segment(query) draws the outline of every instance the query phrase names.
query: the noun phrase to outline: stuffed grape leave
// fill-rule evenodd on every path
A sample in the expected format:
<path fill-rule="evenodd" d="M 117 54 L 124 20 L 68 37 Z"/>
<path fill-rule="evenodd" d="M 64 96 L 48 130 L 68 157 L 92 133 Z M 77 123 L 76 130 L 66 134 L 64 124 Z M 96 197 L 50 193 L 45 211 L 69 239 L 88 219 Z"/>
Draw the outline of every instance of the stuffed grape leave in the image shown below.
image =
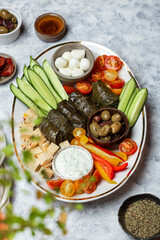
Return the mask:
<path fill-rule="evenodd" d="M 52 143 L 58 144 L 62 142 L 63 140 L 63 133 L 47 119 L 46 118 L 44 119 L 43 120 L 39 126 L 40 129 L 43 134 L 49 142 L 54 142 Z"/>
<path fill-rule="evenodd" d="M 119 100 L 119 97 L 115 94 L 107 87 L 106 86 L 101 80 L 98 81 L 93 83 L 92 86 L 92 99 L 100 108 L 109 107 L 117 108 Z"/>
<path fill-rule="evenodd" d="M 73 138 L 72 131 L 73 133 L 73 129 L 66 118 L 65 117 L 65 116 L 56 110 L 52 109 L 49 113 L 47 117 L 47 119 L 63 133 L 63 141 L 66 140 L 70 140 Z"/>
<path fill-rule="evenodd" d="M 57 106 L 57 110 L 66 117 L 68 121 L 73 128 L 79 127 L 84 128 L 86 127 L 86 121 L 83 116 L 78 113 L 76 109 L 71 102 L 67 101 L 68 100 L 64 100 L 60 102 L 59 102 Z"/>
<path fill-rule="evenodd" d="M 84 95 L 77 91 L 73 92 L 72 92 L 69 97 L 69 101 L 76 109 L 80 114 L 86 118 L 89 118 L 94 112 L 98 110 L 98 108 L 95 103 L 94 103 L 89 95 Z"/>

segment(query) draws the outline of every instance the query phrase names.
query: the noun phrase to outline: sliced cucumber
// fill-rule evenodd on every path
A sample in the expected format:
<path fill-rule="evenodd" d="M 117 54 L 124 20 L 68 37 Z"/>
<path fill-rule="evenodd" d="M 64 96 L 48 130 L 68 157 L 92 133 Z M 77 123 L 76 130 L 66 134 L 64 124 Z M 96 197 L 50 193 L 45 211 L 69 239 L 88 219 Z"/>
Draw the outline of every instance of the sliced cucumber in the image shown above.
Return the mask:
<path fill-rule="evenodd" d="M 24 75 L 29 82 L 30 82 L 30 80 L 28 74 L 27 67 L 28 66 L 24 65 L 23 72 Z"/>
<path fill-rule="evenodd" d="M 140 90 L 136 95 L 131 105 L 127 115 L 129 122 L 129 126 L 132 127 L 136 122 L 139 116 L 146 101 L 148 94 L 148 90 L 145 88 L 144 88 Z"/>
<path fill-rule="evenodd" d="M 40 65 L 35 64 L 33 67 L 33 69 L 42 79 L 46 84 L 49 89 L 55 98 L 57 103 L 61 102 L 62 100 L 55 90 L 53 88 L 46 74 L 43 69 Z"/>
<path fill-rule="evenodd" d="M 28 74 L 30 79 L 33 86 L 36 90 L 41 96 L 51 107 L 55 109 L 57 108 L 57 104 L 55 99 L 51 92 L 50 91 L 47 86 L 39 76 L 39 75 L 32 70 L 30 69 L 28 69 Z"/>
<path fill-rule="evenodd" d="M 48 112 L 52 109 L 43 99 L 37 92 L 29 83 L 23 76 L 22 80 L 17 77 L 16 79 L 18 86 L 23 93 L 35 103 L 35 105 L 36 105 L 42 109 Z"/>
<path fill-rule="evenodd" d="M 140 90 L 136 87 L 130 99 L 128 104 L 124 113 L 125 113 L 126 116 L 127 114 L 134 99 L 136 95 L 139 91 Z"/>
<path fill-rule="evenodd" d="M 33 56 L 30 56 L 30 67 L 33 71 L 33 67 L 36 63 L 36 65 L 40 65 L 39 64 L 36 60 L 31 57 Z"/>
<path fill-rule="evenodd" d="M 120 110 L 123 112 L 125 112 L 125 110 L 127 106 L 131 96 L 132 96 L 133 92 L 135 88 L 135 81 L 132 77 L 132 79 L 130 79 L 126 87 L 122 97 L 119 103 L 118 108 Z"/>
<path fill-rule="evenodd" d="M 123 89 L 119 97 L 119 102 L 121 100 L 127 86 L 129 82 L 130 81 L 128 81 L 123 88 Z"/>
<path fill-rule="evenodd" d="M 43 68 L 50 81 L 54 88 L 63 100 L 65 99 L 68 100 L 68 96 L 62 85 L 57 76 L 50 65 L 47 60 L 44 60 L 43 64 Z"/>
<path fill-rule="evenodd" d="M 20 90 L 12 84 L 11 83 L 10 88 L 11 90 L 14 95 L 21 101 L 30 108 L 34 110 L 39 116 L 39 117 L 43 117 L 45 116 L 44 113 L 42 113 L 38 107 L 27 97 L 20 91 L 22 90 Z"/>

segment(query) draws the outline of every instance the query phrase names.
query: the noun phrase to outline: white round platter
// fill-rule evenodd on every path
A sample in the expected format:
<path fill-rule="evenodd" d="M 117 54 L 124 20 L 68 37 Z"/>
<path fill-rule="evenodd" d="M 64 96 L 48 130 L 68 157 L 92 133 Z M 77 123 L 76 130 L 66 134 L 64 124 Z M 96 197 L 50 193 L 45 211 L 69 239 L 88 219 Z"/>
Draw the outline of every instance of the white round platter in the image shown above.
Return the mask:
<path fill-rule="evenodd" d="M 117 173 L 114 179 L 118 184 L 110 184 L 103 180 L 97 187 L 97 188 L 92 194 L 88 194 L 84 193 L 79 195 L 77 194 L 70 198 L 62 196 L 61 194 L 54 191 L 48 188 L 45 180 L 40 177 L 38 173 L 31 172 L 32 176 L 32 181 L 35 186 L 40 190 L 44 192 L 48 191 L 54 194 L 58 200 L 69 202 L 73 202 L 80 203 L 87 202 L 99 199 L 108 196 L 116 191 L 126 183 L 129 178 L 134 172 L 138 166 L 140 161 L 143 149 L 144 149 L 147 129 L 147 124 L 146 109 L 145 106 L 138 120 L 135 125 L 130 132 L 129 137 L 137 143 L 138 149 L 135 154 L 129 157 L 128 164 L 128 168 L 123 171 Z M 23 103 L 16 98 L 14 98 L 13 104 L 12 115 L 12 119 L 14 123 L 12 129 L 13 141 L 15 150 L 17 158 L 23 170 L 24 168 L 20 155 L 21 156 L 20 144 L 21 146 L 19 130 L 18 127 L 19 123 L 23 121 L 23 114 L 26 112 L 27 108 Z M 83 45 L 89 48 L 92 52 L 95 58 L 100 55 L 115 55 L 119 57 L 116 53 L 109 49 L 101 45 L 95 43 L 83 41 L 73 41 Z M 45 58 L 51 63 L 51 58 L 53 54 L 57 49 L 59 47 L 68 43 L 74 43 L 72 42 L 64 42 L 50 47 L 42 51 L 36 58 L 36 59 L 41 65 Z M 122 68 L 118 73 L 118 77 L 119 77 L 125 80 L 125 82 L 129 81 L 131 77 L 134 77 L 133 73 L 125 62 L 121 59 L 124 64 Z M 138 86 L 140 85 L 136 80 Z"/>

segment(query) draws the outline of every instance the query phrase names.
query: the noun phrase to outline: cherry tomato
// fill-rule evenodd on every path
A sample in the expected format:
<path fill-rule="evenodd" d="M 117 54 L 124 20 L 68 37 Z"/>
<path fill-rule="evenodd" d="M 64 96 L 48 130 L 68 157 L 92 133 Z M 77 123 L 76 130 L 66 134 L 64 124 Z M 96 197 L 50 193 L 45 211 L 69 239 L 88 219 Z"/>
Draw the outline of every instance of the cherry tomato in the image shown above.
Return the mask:
<path fill-rule="evenodd" d="M 89 187 L 91 183 L 90 178 L 91 180 L 91 176 L 89 175 L 84 176 L 82 179 L 79 180 L 81 185 L 82 190 L 85 191 L 86 191 L 88 187 Z"/>
<path fill-rule="evenodd" d="M 98 56 L 96 60 L 96 64 L 99 69 L 102 70 L 106 70 L 107 69 L 105 63 L 105 59 L 108 57 L 105 55 L 101 56 Z"/>
<path fill-rule="evenodd" d="M 108 82 L 108 83 L 112 89 L 113 88 L 118 89 L 119 88 L 123 88 L 124 84 L 125 86 L 125 81 L 122 79 L 119 78 L 111 82 Z"/>
<path fill-rule="evenodd" d="M 75 187 L 73 182 L 69 180 L 66 180 L 61 184 L 60 189 L 61 194 L 67 197 L 70 197 L 74 195 L 75 191 Z"/>
<path fill-rule="evenodd" d="M 73 86 L 68 86 L 70 85 L 63 84 L 63 86 L 67 94 L 71 94 L 73 92 L 78 90 Z"/>
<path fill-rule="evenodd" d="M 109 56 L 105 59 L 105 64 L 107 69 L 119 70 L 122 66 L 122 63 L 120 59 L 116 56 L 111 55 Z"/>
<path fill-rule="evenodd" d="M 94 182 L 92 183 L 91 183 L 87 189 L 86 188 L 85 193 L 89 194 L 93 193 L 96 189 L 96 183 Z"/>
<path fill-rule="evenodd" d="M 91 84 L 89 82 L 85 81 L 79 81 L 78 83 L 77 81 L 76 87 L 77 85 L 77 89 L 78 89 L 80 93 L 85 94 L 87 94 L 91 92 L 92 88 Z"/>
<path fill-rule="evenodd" d="M 99 173 L 97 169 L 96 169 L 93 174 L 92 176 L 95 178 L 95 183 L 98 184 L 99 183 L 101 179 L 101 175 Z"/>
<path fill-rule="evenodd" d="M 0 57 L 0 69 L 5 63 L 5 58 L 1 56 Z"/>
<path fill-rule="evenodd" d="M 137 146 L 136 142 L 135 142 L 132 140 L 128 138 L 126 139 L 121 143 L 120 143 L 119 147 L 120 151 L 124 152 L 129 156 L 133 154 L 137 151 Z"/>
<path fill-rule="evenodd" d="M 111 81 L 111 82 L 115 80 L 116 79 L 118 75 L 117 71 L 116 71 L 112 69 L 109 69 L 105 71 L 104 72 L 105 75 L 104 76 L 107 81 Z"/>
<path fill-rule="evenodd" d="M 84 190 L 82 188 L 82 184 L 80 180 L 76 180 L 74 184 L 76 193 L 80 194 L 84 193 Z"/>
<path fill-rule="evenodd" d="M 72 145 L 76 145 L 80 146 L 81 144 L 80 145 L 80 140 L 76 138 L 75 138 L 71 140 L 70 144 Z"/>
<path fill-rule="evenodd" d="M 86 134 L 86 133 L 85 129 L 81 128 L 75 128 L 73 131 L 73 136 L 78 139 L 79 139 Z"/>
<path fill-rule="evenodd" d="M 115 93 L 115 94 L 119 96 L 121 93 L 123 89 L 124 88 L 117 88 L 119 89 L 111 88 L 111 91 Z"/>
<path fill-rule="evenodd" d="M 46 182 L 49 188 L 53 190 L 54 190 L 58 189 L 64 180 L 62 179 L 56 179 L 54 180 L 49 180 Z"/>
<path fill-rule="evenodd" d="M 105 81 L 104 72 L 100 70 L 98 68 L 96 69 L 92 72 L 92 81 L 95 82 L 99 80 L 104 81 Z"/>

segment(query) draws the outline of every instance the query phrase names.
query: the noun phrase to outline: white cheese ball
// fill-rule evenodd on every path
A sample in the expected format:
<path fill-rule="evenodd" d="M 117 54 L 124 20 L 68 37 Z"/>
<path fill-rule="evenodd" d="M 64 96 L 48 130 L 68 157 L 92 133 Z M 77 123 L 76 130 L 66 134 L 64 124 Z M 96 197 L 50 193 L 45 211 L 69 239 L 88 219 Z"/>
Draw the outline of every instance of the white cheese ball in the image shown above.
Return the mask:
<path fill-rule="evenodd" d="M 79 60 L 77 58 L 73 58 L 73 56 L 69 61 L 69 68 L 72 69 L 80 67 L 79 66 Z"/>
<path fill-rule="evenodd" d="M 76 58 L 80 60 L 83 58 L 84 58 L 85 54 L 85 50 L 73 49 L 71 52 L 72 57 Z"/>
<path fill-rule="evenodd" d="M 87 58 L 83 58 L 80 62 L 80 69 L 84 70 L 82 71 L 87 71 L 88 70 L 90 66 L 90 62 Z"/>
<path fill-rule="evenodd" d="M 68 62 L 69 62 L 69 61 L 72 56 L 71 57 L 71 52 L 67 51 L 63 53 L 62 57 Z"/>
<path fill-rule="evenodd" d="M 59 68 L 59 72 L 64 75 L 69 77 L 72 76 L 72 70 L 69 68 Z"/>
<path fill-rule="evenodd" d="M 72 77 L 77 77 L 84 74 L 84 71 L 82 69 L 78 68 L 74 68 L 72 71 Z"/>
<path fill-rule="evenodd" d="M 55 65 L 57 69 L 61 68 L 65 68 L 67 66 L 67 62 L 64 58 L 60 57 L 58 57 L 55 61 Z"/>

